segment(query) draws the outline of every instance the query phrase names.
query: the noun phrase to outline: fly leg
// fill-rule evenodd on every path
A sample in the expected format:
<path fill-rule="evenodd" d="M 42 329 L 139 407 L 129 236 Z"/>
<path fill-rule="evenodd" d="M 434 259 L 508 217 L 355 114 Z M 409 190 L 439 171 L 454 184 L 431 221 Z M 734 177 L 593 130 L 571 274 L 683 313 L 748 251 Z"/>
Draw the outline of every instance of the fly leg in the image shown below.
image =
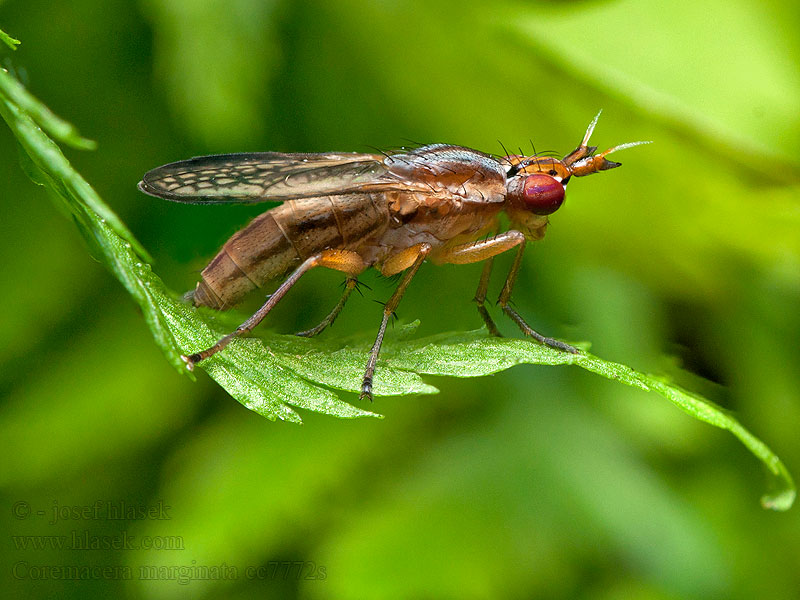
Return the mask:
<path fill-rule="evenodd" d="M 549 347 L 575 354 L 579 353 L 578 349 L 566 343 L 551 337 L 545 337 L 531 328 L 527 323 L 509 304 L 511 294 L 521 263 L 525 245 L 524 238 L 518 249 L 511 268 L 509 272 L 498 300 L 498 303 L 502 309 L 518 326 L 525 335 L 532 337 L 541 343 Z"/>
<path fill-rule="evenodd" d="M 474 299 L 477 305 L 477 309 L 481 317 L 486 325 L 489 332 L 492 336 L 501 337 L 502 336 L 488 312 L 485 306 L 485 302 L 487 293 L 490 276 L 493 264 L 493 256 L 485 260 L 484 265 Z"/>
<path fill-rule="evenodd" d="M 194 354 L 181 356 L 191 371 L 197 363 L 215 354 L 227 346 L 231 340 L 254 329 L 267 315 L 304 273 L 315 267 L 322 266 L 354 275 L 361 272 L 367 266 L 357 253 L 345 250 L 325 250 L 306 259 L 278 288 L 268 299 L 262 307 L 233 332 L 223 337 L 215 344 L 209 348 Z"/>
<path fill-rule="evenodd" d="M 372 401 L 372 388 L 373 378 L 378 357 L 388 322 L 398 305 L 406 289 L 427 255 L 431 250 L 430 244 L 421 243 L 404 250 L 387 259 L 381 269 L 382 275 L 389 276 L 407 269 L 395 291 L 388 301 L 384 306 L 382 321 L 376 339 L 370 352 L 362 382 L 362 389 L 359 399 L 368 398 Z"/>
<path fill-rule="evenodd" d="M 341 311 L 352 292 L 358 286 L 358 280 L 354 277 L 348 277 L 345 282 L 345 289 L 340 299 L 337 304 L 327 316 L 316 326 L 309 330 L 298 332 L 295 335 L 303 337 L 313 337 L 321 333 L 324 329 L 333 324 L 338 315 Z"/>
<path fill-rule="evenodd" d="M 531 328 L 525 321 L 509 304 L 511 293 L 520 267 L 525 245 L 524 235 L 514 229 L 484 240 L 456 246 L 447 249 L 436 256 L 437 262 L 457 264 L 466 264 L 486 260 L 491 260 L 494 256 L 517 246 L 517 253 L 498 300 L 499 304 L 504 312 L 515 322 L 525 335 L 532 337 L 544 345 L 572 353 L 578 353 L 577 349 L 570 345 L 556 339 L 543 336 Z M 480 299 L 481 293 L 485 301 L 486 288 L 488 284 L 488 277 L 491 267 L 485 267 L 476 295 L 476 299 Z M 483 304 L 479 300 L 479 307 Z"/>

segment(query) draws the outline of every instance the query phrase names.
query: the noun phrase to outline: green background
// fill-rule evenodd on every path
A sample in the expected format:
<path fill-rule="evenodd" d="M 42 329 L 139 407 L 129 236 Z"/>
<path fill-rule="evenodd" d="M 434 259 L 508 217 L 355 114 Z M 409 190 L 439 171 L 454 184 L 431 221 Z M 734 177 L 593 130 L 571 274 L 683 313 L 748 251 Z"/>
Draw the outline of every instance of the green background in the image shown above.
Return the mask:
<path fill-rule="evenodd" d="M 782 457 L 795 476 L 800 462 L 800 162 L 800 14 L 794 2 L 442 2 L 77 1 L 66 3 L 8 0 L 0 4 L 0 27 L 23 42 L 18 51 L 0 50 L 0 59 L 41 99 L 100 145 L 96 152 L 67 151 L 70 159 L 155 256 L 157 271 L 174 290 L 188 290 L 218 246 L 260 208 L 177 206 L 141 195 L 134 186 L 144 172 L 160 164 L 199 154 L 254 150 L 359 151 L 440 140 L 499 153 L 501 145 L 567 153 L 598 109 L 605 109 L 592 141 L 602 147 L 646 138 L 655 144 L 619 153 L 623 168 L 574 182 L 544 241 L 531 245 L 515 293 L 516 307 L 544 332 L 571 340 L 591 340 L 594 354 L 672 378 L 731 410 Z M 0 279 L 4 287 L 0 381 L 0 492 L 3 502 L 2 574 L 13 597 L 439 598 L 795 598 L 800 591 L 800 523 L 796 509 L 784 514 L 762 511 L 757 502 L 767 479 L 759 463 L 730 435 L 692 420 L 656 395 L 637 392 L 576 369 L 521 366 L 483 380 L 430 379 L 441 395 L 377 399 L 372 407 L 387 418 L 346 421 L 304 412 L 302 427 L 270 422 L 243 408 L 203 375 L 194 384 L 168 366 L 122 286 L 88 255 L 75 227 L 20 170 L 13 136 L 0 130 Z M 471 301 L 481 266 L 424 266 L 398 310 L 402 323 L 421 318 L 420 334 L 476 328 L 481 323 Z M 316 323 L 336 300 L 340 275 L 320 271 L 304 279 L 264 326 L 289 333 Z M 20 536 L 64 536 L 180 539 L 180 550 L 76 550 L 20 547 Z M 374 333 L 390 285 L 369 274 L 370 293 L 354 298 L 326 337 Z M 64 519 L 50 525 L 53 507 L 90 506 L 96 502 L 169 507 L 163 520 Z M 20 563 L 39 569 L 48 565 L 124 565 L 133 568 L 133 580 L 64 581 L 13 576 Z M 224 565 L 236 567 L 239 578 L 219 581 L 140 580 L 138 566 Z M 276 561 L 305 561 L 303 576 L 247 579 L 247 566 L 274 566 Z M 497 295 L 502 278 L 498 268 L 490 292 Z M 19 519 L 20 501 L 35 512 Z"/>

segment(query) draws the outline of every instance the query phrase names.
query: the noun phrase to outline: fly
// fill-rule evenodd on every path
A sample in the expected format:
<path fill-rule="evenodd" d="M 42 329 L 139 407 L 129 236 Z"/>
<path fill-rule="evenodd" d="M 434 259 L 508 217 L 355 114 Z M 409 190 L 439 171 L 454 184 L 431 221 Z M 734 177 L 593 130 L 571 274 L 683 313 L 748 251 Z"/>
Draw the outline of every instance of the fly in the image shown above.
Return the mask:
<path fill-rule="evenodd" d="M 587 145 L 599 114 L 589 126 L 579 146 L 563 158 L 516 155 L 496 157 L 465 147 L 435 144 L 393 154 L 330 153 L 292 154 L 270 152 L 204 156 L 164 165 L 146 173 L 138 188 L 150 195 L 177 202 L 202 204 L 284 202 L 260 215 L 231 237 L 205 269 L 192 295 L 194 304 L 224 311 L 240 302 L 249 292 L 279 278 L 285 278 L 261 308 L 235 330 L 204 351 L 182 357 L 189 369 L 223 349 L 232 339 L 253 330 L 306 272 L 320 266 L 346 273 L 345 291 L 336 305 L 318 326 L 298 334 L 309 337 L 320 333 L 335 320 L 357 283 L 357 276 L 369 267 L 376 267 L 385 277 L 403 273 L 394 292 L 384 306 L 382 320 L 365 368 L 360 397 L 372 399 L 373 375 L 388 322 L 416 272 L 426 258 L 437 264 L 464 264 L 486 261 L 475 296 L 478 310 L 492 335 L 500 335 L 484 305 L 494 255 L 516 248 L 516 254 L 497 303 L 525 334 L 552 348 L 577 354 L 575 347 L 536 332 L 509 304 L 526 243 L 544 237 L 549 215 L 562 206 L 569 180 L 621 166 L 605 158 L 612 152 L 648 142 L 626 143 L 596 154 L 597 147 Z M 501 232 L 498 215 L 505 211 L 512 228 Z"/>

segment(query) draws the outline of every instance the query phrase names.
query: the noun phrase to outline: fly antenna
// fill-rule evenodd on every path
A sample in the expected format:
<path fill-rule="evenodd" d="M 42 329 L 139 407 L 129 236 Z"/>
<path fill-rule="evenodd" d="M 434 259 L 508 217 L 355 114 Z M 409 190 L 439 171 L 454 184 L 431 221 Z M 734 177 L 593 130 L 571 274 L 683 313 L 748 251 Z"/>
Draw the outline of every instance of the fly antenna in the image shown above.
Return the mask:
<path fill-rule="evenodd" d="M 580 177 L 601 171 L 612 169 L 621 166 L 621 163 L 608 160 L 605 157 L 612 152 L 637 146 L 652 143 L 651 141 L 639 141 L 625 143 L 615 146 L 596 155 L 588 156 L 568 164 L 571 172 L 575 176 Z"/>
<path fill-rule="evenodd" d="M 586 147 L 593 132 L 600 116 L 602 112 L 602 108 L 600 110 L 591 122 L 588 127 L 581 143 L 579 147 Z"/>
<path fill-rule="evenodd" d="M 588 146 L 588 143 L 597 123 L 602 110 L 602 108 L 590 123 L 580 144 L 577 148 L 563 158 L 562 162 L 569 166 L 591 155 L 597 148 L 593 146 Z"/>
<path fill-rule="evenodd" d="M 630 142 L 621 144 L 613 147 L 599 154 L 599 156 L 605 156 L 613 152 L 641 145 L 644 145 L 654 143 L 651 141 L 638 141 L 634 142 Z"/>

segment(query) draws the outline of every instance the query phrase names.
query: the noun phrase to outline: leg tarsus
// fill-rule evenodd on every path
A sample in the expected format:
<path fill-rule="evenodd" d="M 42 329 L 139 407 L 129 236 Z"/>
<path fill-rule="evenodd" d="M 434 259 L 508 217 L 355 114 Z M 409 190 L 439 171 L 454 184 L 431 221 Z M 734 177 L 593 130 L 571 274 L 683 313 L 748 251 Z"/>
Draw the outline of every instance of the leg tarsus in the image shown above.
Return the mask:
<path fill-rule="evenodd" d="M 384 336 L 390 314 L 384 310 L 382 321 L 377 335 L 369 356 L 362 381 L 361 393 L 358 399 L 363 400 L 366 396 L 371 401 L 373 400 L 372 391 L 373 377 L 377 362 L 378 357 Z"/>
<path fill-rule="evenodd" d="M 539 342 L 549 347 L 574 354 L 581 353 L 578 349 L 562 341 L 549 337 L 544 336 L 532 329 L 518 313 L 514 309 L 506 304 L 503 308 L 504 313 L 508 315 L 519 327 L 524 334 L 535 339 Z"/>
<path fill-rule="evenodd" d="M 359 400 L 366 398 L 371 402 L 373 402 L 372 389 L 372 379 L 367 380 L 366 377 L 362 384 L 362 390 L 359 396 Z"/>
<path fill-rule="evenodd" d="M 496 325 L 491 317 L 488 312 L 488 311 L 483 303 L 480 303 L 477 305 L 477 309 L 481 317 L 485 324 L 490 335 L 496 337 L 504 337 L 498 330 Z"/>

